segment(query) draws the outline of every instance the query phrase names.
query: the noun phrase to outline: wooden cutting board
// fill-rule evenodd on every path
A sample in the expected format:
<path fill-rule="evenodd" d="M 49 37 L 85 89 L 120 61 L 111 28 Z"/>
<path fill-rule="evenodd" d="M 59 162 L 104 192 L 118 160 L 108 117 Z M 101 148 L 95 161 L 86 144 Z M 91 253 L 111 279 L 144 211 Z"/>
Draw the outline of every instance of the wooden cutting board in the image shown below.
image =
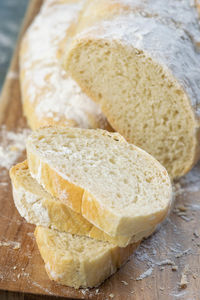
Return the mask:
<path fill-rule="evenodd" d="M 90 290 L 77 290 L 59 285 L 49 280 L 45 271 L 43 262 L 40 256 L 33 236 L 34 226 L 26 223 L 19 215 L 13 203 L 11 187 L 8 172 L 9 164 L 23 160 L 25 156 L 23 142 L 26 132 L 26 123 L 22 115 L 18 71 L 18 53 L 20 38 L 19 39 L 3 89 L 0 104 L 0 121 L 3 126 L 0 131 L 1 146 L 0 151 L 1 168 L 0 173 L 0 289 L 6 291 L 14 291 L 29 294 L 56 296 L 71 298 L 92 299 L 129 299 L 148 300 L 163 299 L 200 300 L 200 294 L 200 178 L 200 163 L 188 175 L 175 184 L 175 190 L 176 194 L 174 208 L 166 221 L 152 237 L 142 243 L 139 249 L 133 254 L 128 263 L 121 268 L 116 274 L 107 280 L 98 288 Z M 42 0 L 32 0 L 26 15 L 21 36 L 38 11 L 41 5 Z"/>

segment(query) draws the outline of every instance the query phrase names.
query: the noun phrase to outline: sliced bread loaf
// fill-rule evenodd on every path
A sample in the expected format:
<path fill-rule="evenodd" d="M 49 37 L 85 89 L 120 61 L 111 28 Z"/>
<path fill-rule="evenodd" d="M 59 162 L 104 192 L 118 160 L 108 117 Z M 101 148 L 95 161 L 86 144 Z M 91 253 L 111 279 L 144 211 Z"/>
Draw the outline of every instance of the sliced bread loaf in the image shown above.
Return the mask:
<path fill-rule="evenodd" d="M 44 128 L 32 133 L 29 137 L 26 143 L 28 163 L 31 174 L 46 190 L 69 206 L 75 211 L 82 214 L 91 223 L 112 237 L 122 236 L 131 237 L 140 232 L 149 230 L 163 220 L 167 214 L 170 206 L 172 193 L 170 180 L 166 170 L 150 155 L 135 146 L 128 143 L 117 133 L 109 133 L 103 130 L 94 130 L 74 128 Z"/>
<path fill-rule="evenodd" d="M 31 177 L 28 167 L 27 160 L 11 168 L 10 174 L 13 190 L 13 196 L 15 204 L 21 216 L 25 218 L 28 223 L 30 223 L 47 227 L 63 232 L 67 232 L 72 234 L 83 235 L 99 240 L 106 241 L 119 246 L 124 247 L 131 243 L 135 243 L 152 234 L 155 228 L 151 228 L 147 231 L 141 232 L 130 238 L 124 236 L 120 236 L 113 238 L 97 228 L 86 220 L 82 215 L 72 210 L 62 202 L 45 191 L 41 185 L 39 185 L 37 181 Z"/>
<path fill-rule="evenodd" d="M 200 145 L 199 141 L 200 131 L 200 87 L 199 80 L 200 58 L 200 30 L 197 9 L 189 1 L 169 0 L 148 0 L 144 1 L 136 0 L 94 0 L 89 2 L 83 13 L 73 40 L 66 50 L 64 62 L 65 68 L 87 94 L 91 98 L 100 105 L 102 110 L 115 130 L 122 134 L 128 141 L 137 145 L 152 155 L 164 165 L 172 178 L 180 177 L 190 170 L 200 156 Z"/>
<path fill-rule="evenodd" d="M 121 248 L 109 243 L 95 240 L 87 237 L 72 235 L 69 233 L 63 233 L 43 227 L 36 227 L 35 234 L 37 244 L 41 255 L 44 261 L 46 270 L 50 278 L 62 284 L 76 288 L 85 287 L 93 287 L 97 286 L 116 271 L 122 264 L 126 262 L 129 257 L 137 247 L 139 243 L 130 245 L 125 248 Z"/>

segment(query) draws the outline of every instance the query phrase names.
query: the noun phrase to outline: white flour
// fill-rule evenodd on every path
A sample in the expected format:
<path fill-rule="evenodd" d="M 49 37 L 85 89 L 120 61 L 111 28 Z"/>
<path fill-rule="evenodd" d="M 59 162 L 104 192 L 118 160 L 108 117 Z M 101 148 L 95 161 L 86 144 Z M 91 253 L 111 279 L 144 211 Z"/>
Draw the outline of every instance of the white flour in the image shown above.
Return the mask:
<path fill-rule="evenodd" d="M 5 126 L 0 127 L 0 140 L 1 138 L 0 147 L 0 167 L 4 168 L 8 170 L 10 169 L 10 168 L 17 160 L 22 154 L 25 149 L 25 140 L 31 130 L 25 129 L 16 133 L 11 131 L 7 131 Z"/>
<path fill-rule="evenodd" d="M 39 14 L 29 28 L 25 38 L 26 42 L 26 50 L 22 52 L 20 63 L 21 69 L 25 74 L 22 84 L 22 90 L 26 91 L 24 101 L 32 102 L 35 106 L 34 112 L 35 118 L 41 122 L 46 118 L 50 118 L 55 123 L 62 121 L 66 125 L 71 122 L 75 126 L 89 128 L 93 127 L 93 122 L 103 128 L 106 126 L 106 119 L 102 114 L 99 106 L 86 96 L 74 80 L 68 76 L 66 72 L 62 68 L 58 53 L 59 46 L 63 39 L 66 38 L 66 33 L 72 24 L 77 21 L 81 10 L 84 4 L 85 0 L 81 0 L 74 3 L 72 2 L 59 4 L 54 1 L 46 1 L 43 6 Z"/>

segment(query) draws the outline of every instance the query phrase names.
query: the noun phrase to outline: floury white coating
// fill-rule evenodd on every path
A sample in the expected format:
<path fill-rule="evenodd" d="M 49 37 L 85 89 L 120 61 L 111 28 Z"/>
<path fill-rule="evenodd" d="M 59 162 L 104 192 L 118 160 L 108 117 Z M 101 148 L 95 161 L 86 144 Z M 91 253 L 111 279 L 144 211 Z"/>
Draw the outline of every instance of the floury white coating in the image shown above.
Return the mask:
<path fill-rule="evenodd" d="M 43 205 L 43 203 L 38 195 L 30 192 L 21 187 L 19 188 L 15 188 L 13 184 L 12 191 L 13 189 L 13 196 L 15 204 L 21 216 L 25 218 L 27 222 L 31 223 L 32 224 L 46 226 L 48 227 L 50 225 L 50 221 L 48 213 L 48 211 Z M 28 209 L 30 205 L 31 209 Z"/>
<path fill-rule="evenodd" d="M 172 0 L 168 1 L 150 0 L 141 1 L 137 0 L 114 0 L 113 3 L 119 3 L 124 6 L 130 6 L 130 10 L 121 10 L 119 15 L 110 19 L 95 23 L 92 27 L 88 27 L 76 36 L 76 40 L 84 38 L 103 39 L 110 41 L 117 41 L 123 45 L 128 45 L 143 52 L 148 57 L 152 59 L 160 65 L 168 76 L 173 76 L 178 89 L 182 88 L 187 94 L 191 104 L 195 111 L 197 116 L 200 117 L 200 79 L 199 75 L 200 63 L 200 29 L 198 15 L 194 1 L 184 0 Z"/>
<path fill-rule="evenodd" d="M 26 89 L 26 85 L 28 85 L 27 93 L 29 102 L 33 103 L 36 114 L 38 119 L 47 118 L 51 118 L 56 122 L 63 118 L 67 120 L 75 121 L 76 125 L 81 127 L 90 128 L 91 124 L 89 118 L 90 115 L 97 119 L 103 126 L 105 119 L 102 115 L 99 106 L 89 99 L 81 90 L 74 80 L 72 80 L 62 68 L 61 63 L 57 55 L 59 49 L 59 45 L 65 37 L 67 31 L 72 23 L 77 21 L 80 12 L 86 0 L 82 0 L 66 4 L 56 3 L 51 0 L 46 0 L 39 14 L 35 19 L 33 23 L 28 30 L 24 40 L 28 48 L 25 53 L 21 53 L 21 57 L 20 61 L 21 71 L 25 72 L 23 81 L 21 81 L 22 87 L 22 92 Z"/>
<path fill-rule="evenodd" d="M 158 0 L 146 0 L 142 1 L 138 0 L 112 0 L 115 2 L 120 4 L 129 6 L 133 10 L 135 14 L 141 15 L 144 17 L 158 19 L 162 23 L 174 27 L 183 29 L 185 32 L 194 42 L 198 43 L 200 42 L 199 29 L 200 31 L 199 18 L 198 13 L 196 8 L 198 4 L 197 0 L 171 0 L 167 1 L 167 0 L 162 1 Z"/>

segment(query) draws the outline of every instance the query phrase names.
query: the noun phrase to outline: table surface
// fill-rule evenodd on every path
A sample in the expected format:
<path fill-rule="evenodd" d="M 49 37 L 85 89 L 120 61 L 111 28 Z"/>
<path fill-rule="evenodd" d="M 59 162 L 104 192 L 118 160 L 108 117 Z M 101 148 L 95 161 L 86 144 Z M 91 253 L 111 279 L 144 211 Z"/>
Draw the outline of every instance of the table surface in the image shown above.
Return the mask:
<path fill-rule="evenodd" d="M 0 0 L 0 92 L 2 87 L 5 77 L 11 58 L 16 42 L 20 27 L 22 21 L 29 1 L 27 0 Z"/>

